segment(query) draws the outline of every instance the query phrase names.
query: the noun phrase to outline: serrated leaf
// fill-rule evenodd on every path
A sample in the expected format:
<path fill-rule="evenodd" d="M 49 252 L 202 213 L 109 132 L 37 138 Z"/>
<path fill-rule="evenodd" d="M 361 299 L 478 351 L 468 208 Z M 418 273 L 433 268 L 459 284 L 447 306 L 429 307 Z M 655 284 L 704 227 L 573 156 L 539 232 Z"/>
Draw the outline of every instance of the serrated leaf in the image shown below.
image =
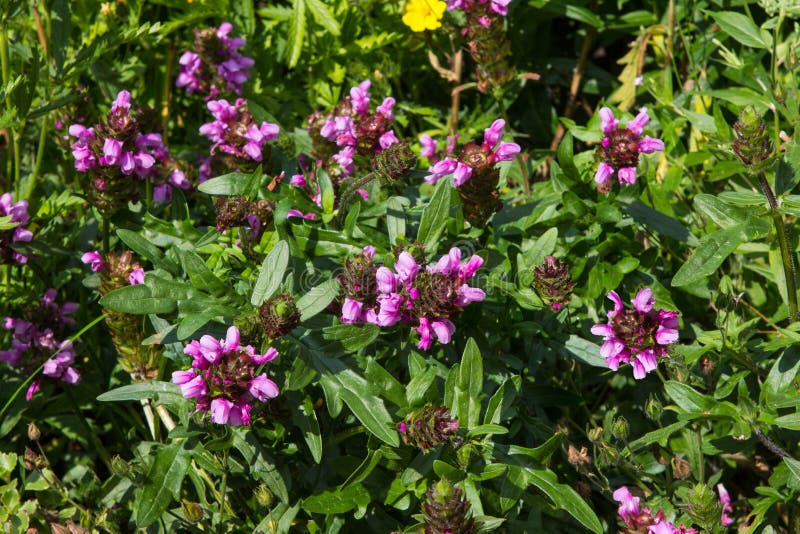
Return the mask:
<path fill-rule="evenodd" d="M 144 486 L 136 502 L 137 506 L 135 515 L 137 526 L 143 529 L 159 519 L 173 501 L 179 499 L 181 486 L 190 464 L 190 453 L 183 448 L 183 443 L 177 443 L 160 448 L 148 471 Z"/>
<path fill-rule="evenodd" d="M 251 304 L 258 307 L 267 299 L 273 295 L 280 285 L 282 281 L 288 265 L 290 257 L 290 252 L 289 247 L 286 241 L 280 240 L 272 249 L 263 261 L 259 275 L 254 287 L 251 299 Z"/>
<path fill-rule="evenodd" d="M 340 28 L 337 20 L 326 5 L 320 0 L 305 0 L 308 9 L 315 21 L 326 29 L 331 34 L 335 36 L 340 36 Z"/>

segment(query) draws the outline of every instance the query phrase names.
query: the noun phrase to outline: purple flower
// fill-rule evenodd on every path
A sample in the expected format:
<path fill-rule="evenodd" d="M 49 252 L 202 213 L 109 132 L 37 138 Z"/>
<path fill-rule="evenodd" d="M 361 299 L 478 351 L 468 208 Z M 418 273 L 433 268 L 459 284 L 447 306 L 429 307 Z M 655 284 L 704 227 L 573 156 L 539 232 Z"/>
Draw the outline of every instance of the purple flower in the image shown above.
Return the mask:
<path fill-rule="evenodd" d="M 384 116 L 386 119 L 391 120 L 395 117 L 392 112 L 394 106 L 396 102 L 394 98 L 390 97 L 386 97 L 381 104 L 376 108 L 376 112 Z"/>
<path fill-rule="evenodd" d="M 353 159 L 355 152 L 355 148 L 351 146 L 346 146 L 339 151 L 339 153 L 333 155 L 332 158 L 342 169 L 346 175 L 352 174 L 355 170 Z"/>
<path fill-rule="evenodd" d="M 351 88 L 350 95 L 354 111 L 359 115 L 365 115 L 369 113 L 370 95 L 368 91 L 371 85 L 370 80 L 363 80 L 358 86 Z"/>
<path fill-rule="evenodd" d="M 142 268 L 134 268 L 128 276 L 128 280 L 131 285 L 138 285 L 144 283 L 145 273 Z"/>
<path fill-rule="evenodd" d="M 385 150 L 390 146 L 394 144 L 399 142 L 399 140 L 394 133 L 392 129 L 382 134 L 379 138 L 379 144 L 381 148 Z"/>
<path fill-rule="evenodd" d="M 105 268 L 105 262 L 102 256 L 99 252 L 95 251 L 91 251 L 83 254 L 81 258 L 82 263 L 91 265 L 92 272 L 97 272 Z"/>
<path fill-rule="evenodd" d="M 422 134 L 419 138 L 421 145 L 420 156 L 430 159 L 434 158 L 436 154 L 436 149 L 437 143 L 430 135 L 426 134 Z"/>
<path fill-rule="evenodd" d="M 342 306 L 341 322 L 347 324 L 354 323 L 359 321 L 362 313 L 363 303 L 346 297 Z"/>
<path fill-rule="evenodd" d="M 498 146 L 494 153 L 494 162 L 505 161 L 509 161 L 514 159 L 516 155 L 520 153 L 521 148 L 517 143 L 502 142 Z"/>
<path fill-rule="evenodd" d="M 721 522 L 723 526 L 730 526 L 733 522 L 733 518 L 726 514 L 733 512 L 733 508 L 731 504 L 731 499 L 726 489 L 722 483 L 717 484 L 717 488 L 719 495 L 719 501 L 722 506 Z"/>
<path fill-rule="evenodd" d="M 503 135 L 505 126 L 505 121 L 502 119 L 496 119 L 490 127 L 484 130 L 484 144 L 488 145 L 490 148 L 495 146 L 499 142 Z"/>
<path fill-rule="evenodd" d="M 619 517 L 624 521 L 630 517 L 634 518 L 638 516 L 640 512 L 639 503 L 640 499 L 632 495 L 626 486 L 622 486 L 613 492 L 613 499 L 619 503 L 618 512 Z"/>
<path fill-rule="evenodd" d="M 210 336 L 204 336 L 198 341 L 193 341 L 183 349 L 185 353 L 193 356 L 194 360 L 190 370 L 172 372 L 172 382 L 179 384 L 183 397 L 196 399 L 197 412 L 210 412 L 210 417 L 213 423 L 237 426 L 246 426 L 250 424 L 252 406 L 251 401 L 257 400 L 262 402 L 279 394 L 279 387 L 264 373 L 256 375 L 256 367 L 274 359 L 278 354 L 277 349 L 271 348 L 263 355 L 256 354 L 252 346 L 241 347 L 239 330 L 233 326 L 228 329 L 225 340 L 217 340 Z"/>
<path fill-rule="evenodd" d="M 649 120 L 649 116 L 646 109 L 642 108 L 635 118 L 628 122 L 625 128 L 621 127 L 610 108 L 604 107 L 599 110 L 601 127 L 604 137 L 597 149 L 597 156 L 600 161 L 594 177 L 599 191 L 606 193 L 610 192 L 612 175 L 616 174 L 618 181 L 621 185 L 632 185 L 636 183 L 637 175 L 636 168 L 638 164 L 640 154 L 664 150 L 664 141 L 647 136 L 642 137 L 644 129 Z"/>
<path fill-rule="evenodd" d="M 600 352 L 609 367 L 616 372 L 621 362 L 631 363 L 635 379 L 642 379 L 649 373 L 657 368 L 657 359 L 668 356 L 668 345 L 678 342 L 678 331 L 679 321 L 677 312 L 654 309 L 655 299 L 650 288 L 644 288 L 637 293 L 632 302 L 634 309 L 625 308 L 619 295 L 614 291 L 609 292 L 608 298 L 614 302 L 614 309 L 608 312 L 608 323 L 594 325 L 591 330 L 593 334 L 603 336 L 604 340 Z"/>
<path fill-rule="evenodd" d="M 435 184 L 442 178 L 453 173 L 456 169 L 459 162 L 456 160 L 448 157 L 437 162 L 428 169 L 429 175 L 424 178 L 425 181 L 430 184 Z"/>
<path fill-rule="evenodd" d="M 11 217 L 9 223 L 16 223 L 15 227 L 4 230 L 0 230 L 0 264 L 15 262 L 19 264 L 23 264 L 27 263 L 27 256 L 19 252 L 15 251 L 12 247 L 13 243 L 30 242 L 33 237 L 32 232 L 23 227 L 29 222 L 30 217 L 27 211 L 28 207 L 28 203 L 25 199 L 14 203 L 11 193 L 6 193 L 0 195 L 0 217 Z"/>
<path fill-rule="evenodd" d="M 237 50 L 245 45 L 244 38 L 228 36 L 234 28 L 229 22 L 223 22 L 218 29 L 195 30 L 194 51 L 184 51 L 179 60 L 179 72 L 176 82 L 177 87 L 186 87 L 187 93 L 201 92 L 206 94 L 206 100 L 217 98 L 221 91 L 230 91 L 236 94 L 241 94 L 243 85 L 249 78 L 249 71 L 255 63 L 253 59 L 242 55 Z"/>
<path fill-rule="evenodd" d="M 457 188 L 467 182 L 472 175 L 473 170 L 470 166 L 463 163 L 459 161 L 453 174 L 453 183 Z"/>
<path fill-rule="evenodd" d="M 290 181 L 290 185 L 303 188 L 307 186 L 306 180 L 303 174 L 296 174 L 291 177 Z"/>

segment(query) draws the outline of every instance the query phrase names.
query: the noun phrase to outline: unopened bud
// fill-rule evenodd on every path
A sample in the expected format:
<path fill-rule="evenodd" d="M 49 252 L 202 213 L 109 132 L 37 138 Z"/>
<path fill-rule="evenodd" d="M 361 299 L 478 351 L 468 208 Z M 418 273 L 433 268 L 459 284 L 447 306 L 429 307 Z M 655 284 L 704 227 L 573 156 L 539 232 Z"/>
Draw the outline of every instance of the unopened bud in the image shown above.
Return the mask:
<path fill-rule="evenodd" d="M 697 483 L 690 492 L 688 498 L 687 514 L 699 525 L 705 530 L 711 531 L 718 522 L 721 515 L 721 507 L 718 501 L 717 495 L 709 487 L 702 483 Z"/>
<path fill-rule="evenodd" d="M 471 534 L 476 532 L 478 526 L 471 514 L 469 501 L 462 496 L 463 491 L 446 479 L 442 479 L 428 489 L 422 508 L 422 514 L 426 532 L 441 534 L 447 532 L 465 534 Z"/>
<path fill-rule="evenodd" d="M 671 461 L 672 468 L 674 477 L 678 479 L 683 480 L 687 479 L 691 474 L 691 469 L 690 465 L 688 461 L 680 457 L 674 456 Z"/>
<path fill-rule="evenodd" d="M 732 149 L 740 161 L 752 169 L 757 167 L 771 156 L 773 150 L 766 124 L 761 117 L 752 106 L 747 106 L 741 112 L 737 121 L 734 125 L 735 138 L 732 144 Z"/>
<path fill-rule="evenodd" d="M 122 459 L 119 455 L 115 455 L 111 460 L 110 465 L 112 472 L 116 475 L 122 478 L 128 478 L 131 472 L 129 464 Z"/>
<path fill-rule="evenodd" d="M 616 439 L 623 440 L 628 436 L 629 432 L 629 425 L 627 421 L 624 417 L 620 416 L 613 420 L 611 430 L 612 434 Z"/>
<path fill-rule="evenodd" d="M 558 311 L 563 307 L 569 304 L 574 287 L 574 283 L 566 265 L 558 259 L 552 256 L 545 256 L 545 262 L 534 269 L 534 278 L 531 284 L 545 304 L 549 305 L 554 311 Z"/>
<path fill-rule="evenodd" d="M 663 406 L 655 397 L 651 395 L 645 405 L 645 412 L 647 417 L 653 421 L 657 422 L 660 420 L 663 410 Z"/>
<path fill-rule="evenodd" d="M 199 503 L 182 499 L 181 502 L 181 509 L 186 520 L 191 523 L 198 523 L 203 517 L 203 509 Z"/>
<path fill-rule="evenodd" d="M 439 446 L 450 442 L 457 434 L 459 427 L 459 421 L 451 416 L 446 407 L 427 404 L 421 409 L 413 412 L 406 416 L 398 428 L 405 443 L 417 447 L 426 453 Z"/>
<path fill-rule="evenodd" d="M 403 179 L 416 165 L 417 160 L 415 155 L 411 150 L 406 142 L 400 142 L 391 145 L 376 155 L 373 160 L 373 166 L 375 174 L 382 185 L 388 185 Z"/>
<path fill-rule="evenodd" d="M 268 339 L 276 339 L 289 333 L 300 324 L 300 312 L 295 304 L 292 296 L 287 293 L 282 293 L 272 297 L 263 303 L 259 309 L 259 314 L 264 332 Z"/>
<path fill-rule="evenodd" d="M 40 431 L 34 422 L 30 422 L 28 426 L 28 439 L 35 442 L 39 440 L 41 436 L 41 432 Z"/>
<path fill-rule="evenodd" d="M 593 443 L 597 443 L 601 441 L 603 437 L 604 432 L 603 428 L 598 426 L 590 429 L 587 432 L 588 439 Z"/>
<path fill-rule="evenodd" d="M 261 507 L 268 507 L 272 500 L 272 493 L 269 489 L 265 484 L 260 484 L 256 489 L 254 493 L 256 501 Z"/>

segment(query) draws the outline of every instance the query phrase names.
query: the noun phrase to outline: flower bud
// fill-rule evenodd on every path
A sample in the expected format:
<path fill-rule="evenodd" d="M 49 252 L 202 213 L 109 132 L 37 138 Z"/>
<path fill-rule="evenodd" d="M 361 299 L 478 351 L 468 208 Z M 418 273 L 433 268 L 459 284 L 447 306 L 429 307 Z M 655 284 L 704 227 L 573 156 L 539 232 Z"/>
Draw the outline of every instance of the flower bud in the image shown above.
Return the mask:
<path fill-rule="evenodd" d="M 203 517 L 203 511 L 201 506 L 199 503 L 186 500 L 182 498 L 181 503 L 181 509 L 186 520 L 191 523 L 198 523 Z"/>
<path fill-rule="evenodd" d="M 256 501 L 261 507 L 268 507 L 272 500 L 272 493 L 267 486 L 268 485 L 261 483 L 256 489 L 254 493 Z"/>
<path fill-rule="evenodd" d="M 415 167 L 417 162 L 416 157 L 411 150 L 406 142 L 393 144 L 379 153 L 375 155 L 372 163 L 375 174 L 382 185 L 388 185 L 402 179 Z"/>
<path fill-rule="evenodd" d="M 420 410 L 410 413 L 398 427 L 405 443 L 416 447 L 427 453 L 440 445 L 448 443 L 456 436 L 459 428 L 459 420 L 453 418 L 444 406 L 435 406 L 427 404 Z"/>
<path fill-rule="evenodd" d="M 645 405 L 645 413 L 647 417 L 653 421 L 657 422 L 660 420 L 663 410 L 663 406 L 655 397 L 651 395 L 648 399 Z"/>
<path fill-rule="evenodd" d="M 706 531 L 711 531 L 718 522 L 721 515 L 721 507 L 716 494 L 709 487 L 702 483 L 698 483 L 693 488 L 688 497 L 688 501 L 687 514 L 699 525 Z"/>
<path fill-rule="evenodd" d="M 128 478 L 131 472 L 129 464 L 122 459 L 119 455 L 115 455 L 111 460 L 110 465 L 113 474 L 122 478 Z"/>
<path fill-rule="evenodd" d="M 628 436 L 629 432 L 629 425 L 627 421 L 624 417 L 620 416 L 613 420 L 611 430 L 613 437 L 620 440 L 624 440 Z"/>
<path fill-rule="evenodd" d="M 593 443 L 597 443 L 602 441 L 603 437 L 604 431 L 603 427 L 598 426 L 590 429 L 587 432 L 587 436 L 589 440 Z"/>
<path fill-rule="evenodd" d="M 34 422 L 30 422 L 28 426 L 28 439 L 35 442 L 39 440 L 41 436 L 41 432 L 40 431 Z"/>
<path fill-rule="evenodd" d="M 428 489 L 422 508 L 423 520 L 426 534 L 443 534 L 447 532 L 454 534 L 471 534 L 477 531 L 478 526 L 471 515 L 470 504 L 462 495 L 463 491 L 446 479 L 442 479 Z"/>
<path fill-rule="evenodd" d="M 734 125 L 735 138 L 732 144 L 732 149 L 740 161 L 752 169 L 757 167 L 763 162 L 769 158 L 773 150 L 766 124 L 761 117 L 752 106 L 747 106 L 741 112 L 738 119 Z"/>
<path fill-rule="evenodd" d="M 691 474 L 691 467 L 688 461 L 684 459 L 677 456 L 673 456 L 671 460 L 671 465 L 674 477 L 678 479 L 683 480 L 687 479 Z"/>
<path fill-rule="evenodd" d="M 574 283 L 566 265 L 558 259 L 552 256 L 545 256 L 545 262 L 534 269 L 534 278 L 531 283 L 532 287 L 536 290 L 541 299 L 555 311 L 559 311 L 564 306 L 569 304 L 574 287 Z"/>
<path fill-rule="evenodd" d="M 282 293 L 272 297 L 263 303 L 259 309 L 260 320 L 265 334 L 269 339 L 276 339 L 289 333 L 300 324 L 300 312 L 295 304 L 292 296 L 287 293 Z"/>

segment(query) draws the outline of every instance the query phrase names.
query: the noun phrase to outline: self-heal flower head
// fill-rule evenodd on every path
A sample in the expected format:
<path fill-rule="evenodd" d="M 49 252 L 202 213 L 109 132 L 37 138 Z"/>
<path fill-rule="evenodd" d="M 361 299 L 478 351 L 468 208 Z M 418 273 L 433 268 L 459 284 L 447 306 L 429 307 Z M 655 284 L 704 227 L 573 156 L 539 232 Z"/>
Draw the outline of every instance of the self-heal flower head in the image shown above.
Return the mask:
<path fill-rule="evenodd" d="M 236 168 L 244 166 L 249 168 L 264 159 L 265 144 L 278 139 L 279 129 L 277 125 L 265 122 L 257 124 L 249 111 L 245 100 L 240 98 L 233 104 L 224 99 L 208 101 L 207 106 L 215 121 L 203 124 L 198 131 L 213 143 L 210 153 L 213 158 L 217 152 L 228 155 L 232 159 L 229 166 Z"/>
<path fill-rule="evenodd" d="M 600 192 L 609 193 L 611 186 L 611 178 L 616 174 L 618 181 L 621 185 L 634 185 L 637 177 L 636 170 L 640 154 L 664 150 L 664 141 L 643 135 L 644 129 L 649 120 L 649 116 L 646 109 L 642 108 L 635 118 L 622 127 L 610 108 L 602 107 L 599 112 L 601 123 L 601 127 L 604 137 L 597 149 L 596 156 L 598 164 L 594 179 Z"/>
<path fill-rule="evenodd" d="M 650 372 L 656 369 L 658 359 L 668 356 L 668 346 L 677 342 L 679 321 L 678 312 L 654 309 L 655 300 L 649 287 L 638 292 L 632 301 L 633 309 L 625 308 L 619 295 L 614 291 L 609 292 L 608 298 L 614 302 L 614 309 L 608 312 L 608 323 L 594 325 L 591 330 L 593 334 L 603 336 L 604 342 L 600 351 L 607 364 L 615 372 L 621 363 L 626 362 L 632 365 L 634 378 L 639 379 L 643 378 Z"/>
<path fill-rule="evenodd" d="M 252 346 L 241 346 L 240 341 L 240 331 L 233 325 L 227 330 L 225 339 L 217 339 L 208 335 L 202 336 L 200 340 L 194 340 L 185 347 L 184 352 L 193 357 L 192 367 L 188 370 L 175 371 L 172 376 L 172 382 L 180 386 L 182 394 L 185 398 L 195 399 L 198 412 L 208 412 L 213 423 L 234 426 L 249 426 L 251 419 L 251 412 L 254 401 L 263 402 L 278 395 L 279 387 L 266 373 L 256 374 L 257 368 L 278 356 L 277 349 L 271 348 L 263 355 L 256 354 Z"/>
<path fill-rule="evenodd" d="M 408 0 L 405 5 L 402 20 L 413 32 L 422 32 L 428 30 L 434 30 L 441 27 L 441 20 L 448 5 L 444 1 L 438 0 Z"/>

